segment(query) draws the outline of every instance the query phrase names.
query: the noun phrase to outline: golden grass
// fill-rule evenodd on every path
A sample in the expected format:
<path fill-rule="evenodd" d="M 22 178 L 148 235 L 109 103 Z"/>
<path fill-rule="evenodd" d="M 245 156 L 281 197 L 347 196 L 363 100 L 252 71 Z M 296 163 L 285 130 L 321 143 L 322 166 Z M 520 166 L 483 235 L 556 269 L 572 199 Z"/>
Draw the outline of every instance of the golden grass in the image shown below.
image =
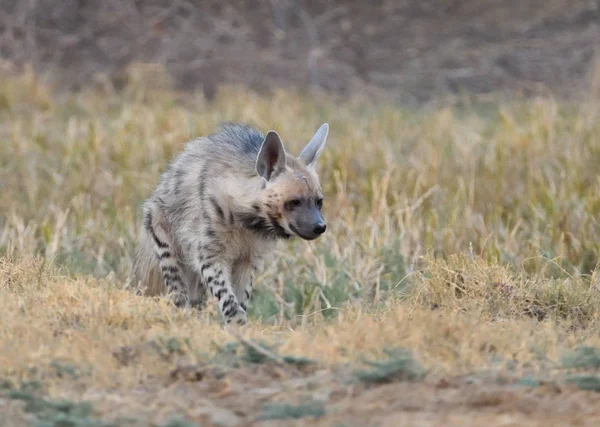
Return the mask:
<path fill-rule="evenodd" d="M 217 322 L 213 309 L 199 316 L 177 310 L 160 298 L 141 298 L 106 281 L 85 277 L 69 278 L 39 259 L 20 260 L 9 257 L 0 262 L 3 297 L 0 302 L 0 377 L 45 379 L 52 383 L 70 387 L 73 380 L 81 385 L 105 388 L 130 387 L 155 377 L 164 377 L 177 363 L 198 363 L 216 351 L 215 343 L 221 345 L 237 339 Z M 385 347 L 402 347 L 414 350 L 423 364 L 435 375 L 457 375 L 492 369 L 503 370 L 506 362 L 514 363 L 514 369 L 550 369 L 549 361 L 559 365 L 560 355 L 582 345 L 600 346 L 600 340 L 594 328 L 572 331 L 567 322 L 539 321 L 528 318 L 514 319 L 504 322 L 487 322 L 480 311 L 461 312 L 450 310 L 431 311 L 421 306 L 392 301 L 373 312 L 365 312 L 360 306 L 346 307 L 333 321 L 320 321 L 304 326 L 294 326 L 290 323 L 268 326 L 255 321 L 242 331 L 245 337 L 279 345 L 281 353 L 308 357 L 328 366 L 357 362 L 360 356 L 381 357 Z M 165 358 L 160 350 L 148 345 L 152 342 L 174 339 L 189 343 L 176 358 Z M 77 369 L 77 377 L 60 375 L 56 368 L 56 363 Z M 135 363 L 123 362 L 125 346 L 138 353 Z"/>
<path fill-rule="evenodd" d="M 77 95 L 57 95 L 30 73 L 4 78 L 0 90 L 0 377 L 41 379 L 54 387 L 54 394 L 74 393 L 91 388 L 131 387 L 163 376 L 181 360 L 194 362 L 216 350 L 212 344 L 235 340 L 220 324 L 212 305 L 200 316 L 173 309 L 165 300 L 136 297 L 125 286 L 131 270 L 141 200 L 147 197 L 170 157 L 191 137 L 212 132 L 220 121 L 237 120 L 278 131 L 291 151 L 296 153 L 322 122 L 330 122 L 330 138 L 319 167 L 326 198 L 324 213 L 329 225 L 327 235 L 314 242 L 293 241 L 282 245 L 270 267 L 259 277 L 258 292 L 245 335 L 281 345 L 280 352 L 313 358 L 331 367 L 356 362 L 361 355 L 381 356 L 384 346 L 410 348 L 434 375 L 455 375 L 487 370 L 535 372 L 550 375 L 563 353 L 582 345 L 600 346 L 598 335 L 600 300 L 597 263 L 600 252 L 600 136 L 599 103 L 591 101 L 575 106 L 559 104 L 551 99 L 416 112 L 356 99 L 345 100 L 281 92 L 262 97 L 240 88 L 223 88 L 212 105 L 195 94 L 184 96 L 133 73 L 130 85 L 119 95 L 105 87 L 90 88 Z M 188 340 L 189 346 L 168 358 L 149 343 L 172 338 Z M 135 364 L 123 362 L 122 351 L 137 351 Z M 60 373 L 74 366 L 79 374 Z"/>

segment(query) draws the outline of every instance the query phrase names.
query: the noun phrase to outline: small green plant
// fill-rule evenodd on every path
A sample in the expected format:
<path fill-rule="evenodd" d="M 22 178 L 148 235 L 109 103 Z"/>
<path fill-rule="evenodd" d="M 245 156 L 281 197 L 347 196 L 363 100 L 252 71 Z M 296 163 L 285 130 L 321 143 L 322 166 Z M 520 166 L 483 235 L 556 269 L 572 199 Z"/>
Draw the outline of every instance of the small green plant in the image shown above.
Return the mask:
<path fill-rule="evenodd" d="M 228 365 L 236 368 L 241 366 L 240 362 L 252 364 L 261 364 L 270 362 L 274 362 L 282 364 L 293 365 L 300 368 L 316 364 L 316 361 L 308 358 L 291 355 L 280 355 L 277 351 L 276 345 L 270 345 L 261 340 L 251 340 L 243 339 L 238 336 L 238 342 L 229 342 L 222 346 L 215 344 L 218 349 L 213 361 Z"/>
<path fill-rule="evenodd" d="M 264 405 L 261 413 L 257 418 L 257 420 L 273 420 L 294 419 L 298 419 L 310 417 L 319 418 L 325 415 L 326 411 L 323 403 L 314 401 L 309 402 L 297 405 L 293 405 L 288 403 L 271 403 Z"/>
<path fill-rule="evenodd" d="M 192 349 L 189 339 L 182 339 L 174 337 L 164 338 L 160 337 L 152 341 L 148 344 L 153 348 L 160 357 L 166 360 L 171 360 L 175 354 L 183 354 L 188 350 Z"/>
<path fill-rule="evenodd" d="M 116 427 L 123 424 L 109 423 L 105 422 L 93 416 L 93 406 L 88 402 L 74 402 L 66 400 L 53 400 L 47 399 L 39 395 L 38 387 L 31 387 L 31 384 L 21 384 L 20 387 L 15 389 L 12 384 L 4 383 L 4 387 L 9 389 L 3 393 L 5 397 L 11 400 L 16 400 L 24 402 L 24 411 L 29 414 L 33 415 L 35 420 L 34 427 Z"/>
<path fill-rule="evenodd" d="M 580 388 L 580 389 L 593 391 L 600 392 L 600 377 L 595 375 L 574 375 L 566 378 L 565 381 L 567 383 L 573 384 Z"/>
<path fill-rule="evenodd" d="M 562 365 L 564 368 L 579 369 L 600 369 L 600 349 L 589 346 L 581 346 L 576 349 L 574 353 L 563 356 L 562 361 Z"/>
<path fill-rule="evenodd" d="M 199 427 L 198 424 L 185 420 L 184 420 L 177 418 L 173 418 L 164 423 L 156 427 Z"/>
<path fill-rule="evenodd" d="M 50 366 L 54 371 L 57 377 L 62 378 L 77 379 L 81 377 L 88 374 L 88 371 L 68 361 L 59 360 L 55 360 L 50 363 Z"/>
<path fill-rule="evenodd" d="M 370 365 L 373 369 L 363 370 L 356 370 L 353 375 L 362 382 L 375 384 L 382 383 L 387 383 L 399 381 L 413 381 L 422 379 L 426 375 L 426 371 L 414 357 L 411 350 L 404 349 L 383 349 L 389 359 L 381 361 L 370 361 L 362 359 L 364 363 Z"/>
<path fill-rule="evenodd" d="M 531 376 L 526 376 L 522 378 L 520 378 L 517 382 L 517 384 L 522 386 L 536 388 L 534 387 L 539 387 L 542 383 L 543 382 L 539 379 L 535 377 Z"/>

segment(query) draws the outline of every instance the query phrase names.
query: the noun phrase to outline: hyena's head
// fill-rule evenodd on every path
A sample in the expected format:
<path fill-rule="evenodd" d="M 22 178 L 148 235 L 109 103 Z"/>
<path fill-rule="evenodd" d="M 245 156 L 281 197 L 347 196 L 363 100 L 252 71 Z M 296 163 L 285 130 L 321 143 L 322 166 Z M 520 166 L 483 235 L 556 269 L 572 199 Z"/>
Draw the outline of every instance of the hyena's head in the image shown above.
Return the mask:
<path fill-rule="evenodd" d="M 256 171 L 264 180 L 262 194 L 262 207 L 273 228 L 280 231 L 281 237 L 288 237 L 296 235 L 306 240 L 314 240 L 326 231 L 326 223 L 321 214 L 323 195 L 318 176 L 315 169 L 315 165 L 324 148 L 328 134 L 328 124 L 324 123 L 318 130 L 297 158 L 287 153 L 279 136 L 275 131 L 269 131 L 266 135 L 258 155 L 256 163 Z"/>

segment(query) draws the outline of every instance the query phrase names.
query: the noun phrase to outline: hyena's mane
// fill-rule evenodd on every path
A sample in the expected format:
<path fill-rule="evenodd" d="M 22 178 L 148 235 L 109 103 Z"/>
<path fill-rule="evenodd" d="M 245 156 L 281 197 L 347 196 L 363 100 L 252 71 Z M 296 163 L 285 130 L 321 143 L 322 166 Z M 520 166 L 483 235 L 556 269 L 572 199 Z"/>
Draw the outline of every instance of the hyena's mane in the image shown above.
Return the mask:
<path fill-rule="evenodd" d="M 213 141 L 218 145 L 224 144 L 232 146 L 237 152 L 245 155 L 249 158 L 255 161 L 265 137 L 263 133 L 257 129 L 243 123 L 229 122 L 222 123 L 217 131 L 209 136 L 209 139 Z"/>

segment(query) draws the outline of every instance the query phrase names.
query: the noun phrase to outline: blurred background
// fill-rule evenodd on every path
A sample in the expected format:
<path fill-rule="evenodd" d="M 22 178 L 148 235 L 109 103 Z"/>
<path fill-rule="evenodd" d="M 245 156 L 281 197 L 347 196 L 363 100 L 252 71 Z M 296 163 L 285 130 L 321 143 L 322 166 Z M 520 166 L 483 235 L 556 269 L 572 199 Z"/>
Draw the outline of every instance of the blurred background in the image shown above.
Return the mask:
<path fill-rule="evenodd" d="M 0 0 L 0 69 L 17 72 L 24 64 L 31 64 L 36 72 L 51 77 L 60 88 L 74 90 L 90 84 L 110 84 L 117 89 L 126 83 L 128 67 L 134 63 L 164 64 L 173 85 L 182 90 L 202 90 L 210 100 L 220 84 L 240 84 L 259 91 L 268 91 L 277 87 L 319 90 L 337 94 L 382 97 L 407 104 L 422 105 L 436 100 L 468 95 L 483 97 L 493 92 L 524 95 L 547 94 L 570 98 L 586 91 L 597 67 L 595 52 L 600 45 L 600 0 L 403 0 L 355 1 L 277 0 L 264 1 L 160 0 L 135 1 L 111 0 Z"/>

